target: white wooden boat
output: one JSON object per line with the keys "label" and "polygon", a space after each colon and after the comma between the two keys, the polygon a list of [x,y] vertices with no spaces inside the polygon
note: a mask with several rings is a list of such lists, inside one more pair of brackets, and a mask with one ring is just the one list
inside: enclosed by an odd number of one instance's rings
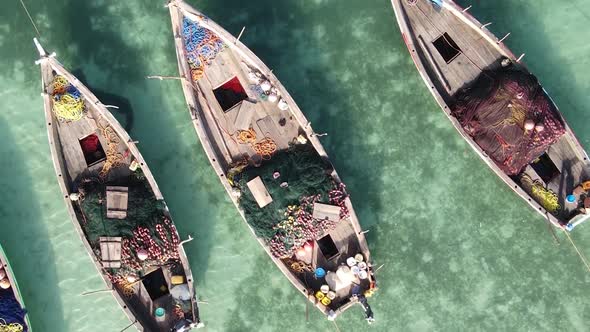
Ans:
{"label": "white wooden boat", "polygon": [[185,252],[162,195],[151,172],[136,145],[119,123],[90,90],[55,59],[55,54],[48,55],[35,39],[40,58],[37,62],[41,67],[42,81],[42,93],[50,148],[58,182],[67,208],[76,230],[106,285],[134,326],[141,331],[186,331],[200,322],[193,284],[193,278]]}
{"label": "white wooden boat", "polygon": [[[440,106],[457,130],[485,162],[506,184],[539,213],[557,227],[569,230],[590,218],[590,201],[587,190],[590,189],[588,156],[548,95],[522,62],[522,57],[516,58],[503,42],[510,34],[499,39],[486,28],[489,24],[482,24],[469,14],[469,8],[463,9],[450,0],[391,0],[402,35],[417,68],[426,84]],[[531,84],[502,85],[499,78],[512,75]],[[508,121],[509,125],[484,126],[484,121],[495,116],[499,121]],[[475,97],[475,92],[488,87],[491,92],[484,98]],[[464,117],[465,104],[471,110],[470,117]],[[502,117],[501,112],[510,112],[510,117]],[[514,141],[504,140],[508,136],[517,137]],[[536,146],[528,150],[521,148],[526,146]],[[527,97],[535,101],[526,104]],[[514,86],[520,92],[512,93]],[[555,136],[548,131],[555,129]],[[496,139],[495,146],[489,143]],[[511,84],[515,81],[501,81]],[[481,103],[474,107],[476,101]]]}
{"label": "white wooden boat", "polygon": [[22,328],[22,332],[28,332],[32,331],[31,325],[21,293],[12,269],[2,246],[0,246],[0,280],[8,280],[9,285],[6,289],[0,288],[0,303],[6,303],[3,299],[4,296],[11,298],[16,299],[21,309],[25,311],[24,322],[21,323],[17,322],[7,321],[8,318],[2,316],[1,312],[8,308],[0,308],[0,330],[5,327],[8,332],[11,325],[14,330]]}
{"label": "white wooden boat", "polygon": [[[356,303],[362,304],[369,322],[374,319],[366,299],[376,288],[369,249],[348,195],[342,190],[342,199],[339,204],[332,202],[313,202],[313,217],[310,210],[308,216],[314,227],[324,227],[330,221],[333,225],[305,237],[285,231],[291,243],[286,244],[276,230],[284,221],[269,218],[274,234],[262,236],[263,229],[255,229],[254,224],[260,221],[253,217],[258,213],[284,212],[296,218],[302,218],[299,202],[292,201],[294,211],[288,212],[287,207],[277,202],[282,199],[281,188],[293,188],[298,181],[287,183],[284,175],[294,169],[288,169],[283,172],[265,172],[265,168],[286,167],[277,160],[285,160],[305,149],[326,162],[325,177],[340,189],[341,180],[329,162],[327,154],[307,120],[287,91],[265,64],[242,43],[213,21],[182,1],[170,1],[168,5],[171,17],[182,87],[194,127],[212,166],[239,212],[272,260],[293,285],[329,319],[333,319]],[[244,209],[247,199],[258,205]],[[259,176],[252,176],[259,170]]]}

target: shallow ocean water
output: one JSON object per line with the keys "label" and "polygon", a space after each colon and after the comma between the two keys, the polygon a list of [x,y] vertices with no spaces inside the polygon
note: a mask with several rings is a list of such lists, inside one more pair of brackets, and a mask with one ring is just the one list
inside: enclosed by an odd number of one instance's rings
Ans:
{"label": "shallow ocean water", "polygon": [[[543,219],[495,177],[460,138],[424,86],[403,44],[389,0],[239,1],[190,0],[190,2],[235,35],[246,25],[243,41],[274,70],[319,133],[328,132],[322,141],[350,192],[377,266],[384,264],[378,275],[380,290],[370,301],[378,322],[368,327],[359,306],[349,310],[336,321],[340,331],[435,331],[484,330],[517,331],[590,331],[590,275],[563,234],[558,234],[560,244],[556,246]],[[306,323],[306,302],[273,265],[242,222],[207,161],[191,125],[178,81],[148,81],[145,75],[176,75],[177,70],[168,14],[161,1],[59,0],[53,1],[25,0],[47,50],[56,51],[61,62],[76,73],[105,103],[122,106],[114,115],[130,130],[159,183],[182,237],[192,234],[196,240],[186,245],[202,303],[200,310],[208,331],[338,331],[312,307]],[[36,331],[119,331],[130,324],[108,292],[81,296],[81,292],[105,288],[69,221],[54,175],[43,120],[39,67],[35,66],[34,31],[19,1],[3,1],[0,16],[0,161],[0,240],[11,260]],[[589,114],[590,35],[588,1],[514,0],[474,1],[472,13],[499,35],[513,32],[506,42],[516,54],[526,53],[525,60],[553,97],[583,145],[590,147]],[[586,256],[590,256],[590,224],[579,226],[571,236]]]}

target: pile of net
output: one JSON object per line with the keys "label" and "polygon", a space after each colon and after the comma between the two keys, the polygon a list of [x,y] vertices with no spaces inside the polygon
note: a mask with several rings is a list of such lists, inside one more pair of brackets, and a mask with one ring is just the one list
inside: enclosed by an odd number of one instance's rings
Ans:
{"label": "pile of net", "polygon": [[26,310],[23,309],[15,297],[12,288],[0,289],[0,331],[8,331],[12,332],[23,331],[27,331],[25,320]]}
{"label": "pile of net", "polygon": [[[327,162],[309,145],[295,145],[287,150],[281,151],[274,155],[260,167],[246,167],[239,175],[235,176],[232,180],[242,193],[239,202],[240,207],[244,210],[247,221],[255,231],[256,235],[267,240],[275,257],[287,257],[292,255],[294,251],[308,241],[316,238],[323,233],[334,228],[336,223],[326,220],[319,220],[312,218],[313,204],[319,202],[341,206],[341,218],[346,218],[349,212],[343,203],[347,196],[344,185],[334,183],[331,174],[331,165]],[[248,181],[260,176],[273,201],[267,206],[260,208],[247,186]]]}
{"label": "pile of net", "polygon": [[475,141],[495,162],[508,175],[518,175],[526,165],[537,158],[565,133],[565,129],[557,110],[538,82],[535,76],[521,69],[512,67],[491,71],[484,71],[470,88],[457,93],[452,112],[465,130]]}
{"label": "pile of net", "polygon": [[[99,237],[122,237],[122,267],[116,271],[115,277],[137,276],[146,266],[164,264],[171,260],[179,260],[178,248],[179,240],[176,229],[164,212],[166,207],[163,202],[156,199],[140,168],[133,173],[125,184],[128,188],[128,204],[127,215],[124,220],[106,218],[106,185],[93,179],[83,180],[78,191],[84,194],[80,204],[81,211],[77,211],[84,222],[82,226],[92,247],[99,248]],[[146,259],[140,260],[138,253],[147,255]]]}
{"label": "pile of net", "polygon": [[197,80],[201,78],[203,74],[205,65],[209,64],[217,55],[220,52],[224,49],[225,45],[219,37],[211,31],[192,21],[184,17],[183,22],[183,32],[182,32],[187,59],[193,80]]}
{"label": "pile of net", "polygon": [[48,88],[48,93],[52,94],[53,102],[53,112],[59,121],[75,121],[79,120],[84,116],[86,111],[84,101],[79,90],[68,82],[63,76],[56,75],[53,81]]}

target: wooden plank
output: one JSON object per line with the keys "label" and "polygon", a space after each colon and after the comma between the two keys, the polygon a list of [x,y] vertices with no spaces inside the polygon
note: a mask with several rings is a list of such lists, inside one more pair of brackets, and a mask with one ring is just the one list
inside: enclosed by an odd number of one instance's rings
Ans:
{"label": "wooden plank", "polygon": [[215,89],[227,82],[237,75],[235,75],[235,71],[232,65],[231,59],[228,59],[228,54],[227,50],[224,50],[215,57],[210,64],[205,65],[205,76],[210,83],[213,88]]}
{"label": "wooden plank", "polygon": [[234,127],[238,130],[248,130],[251,126],[252,118],[254,114],[255,108],[255,104],[247,100],[243,100],[240,104],[235,122],[234,123]]}
{"label": "wooden plank", "polygon": [[264,118],[260,119],[256,122],[262,133],[264,137],[268,137],[272,139],[277,145],[278,149],[284,149],[288,148],[288,142],[289,144],[288,138],[280,134],[277,124],[272,120],[271,116],[265,116]]}
{"label": "wooden plank", "polygon": [[247,183],[247,185],[259,206],[261,208],[265,207],[273,201],[264,184],[261,178],[258,176],[252,180]]}
{"label": "wooden plank", "polygon": [[122,237],[100,237],[99,240],[100,241],[101,259],[103,267],[108,268],[121,268],[121,245]]}
{"label": "wooden plank", "polygon": [[128,187],[112,186],[107,186],[106,191],[107,214],[107,218],[118,219],[124,219],[127,217],[128,201]]}
{"label": "wooden plank", "polygon": [[315,219],[335,221],[336,222],[340,221],[340,217],[341,207],[337,206],[319,203],[314,203],[313,212],[313,218]]}

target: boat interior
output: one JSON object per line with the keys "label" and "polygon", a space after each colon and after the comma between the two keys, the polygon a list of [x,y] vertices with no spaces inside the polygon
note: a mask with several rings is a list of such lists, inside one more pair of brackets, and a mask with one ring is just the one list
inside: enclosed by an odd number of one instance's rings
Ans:
{"label": "boat interior", "polygon": [[[169,260],[164,263],[150,261],[155,254],[151,252],[145,263],[138,263],[139,251],[149,241],[144,237],[137,247],[133,247],[140,227],[147,228],[148,238],[164,233],[168,239],[178,237],[157,187],[152,186],[153,178],[141,156],[131,150],[129,136],[122,137],[122,128],[90,91],[53,59],[47,59],[41,63],[43,87],[46,95],[46,117],[58,179],[64,191],[66,201],[72,206],[80,235],[86,237],[85,246],[91,252],[99,270],[114,286],[119,296],[115,296],[127,314],[147,331],[168,331],[182,318],[193,320],[198,319],[193,308],[192,295],[188,300],[178,300],[172,296],[170,290],[180,285],[189,284],[188,288],[192,291],[191,275],[178,257]],[[141,218],[164,218],[170,223],[160,231],[154,225],[142,222]],[[159,206],[158,216],[144,214],[141,204]],[[67,108],[60,108],[59,102],[71,102]],[[154,314],[159,307],[166,312],[162,315]]]}
{"label": "boat interior", "polygon": [[[179,54],[180,69],[188,68],[191,73],[184,73],[184,77],[192,77],[190,93],[196,95],[198,102],[192,114],[195,125],[204,129],[206,137],[200,137],[201,141],[210,143],[214,155],[209,156],[213,165],[219,163],[223,172],[222,178],[238,165],[257,167],[272,159],[275,153],[288,150],[294,144],[309,144],[309,138],[282,95],[286,93],[279,83],[265,75],[264,70],[251,59],[234,38],[206,17],[183,3],[179,3],[179,7],[171,7],[171,14],[175,36],[182,38],[182,46],[176,45]],[[346,263],[346,259],[364,251],[360,248],[358,236],[350,223],[343,220],[334,229],[321,235],[313,241],[313,253],[308,252],[304,258],[293,257],[285,260],[273,259],[284,273],[292,275],[297,281],[290,279],[304,294],[315,294],[326,281],[313,273],[317,266],[333,272]],[[325,314],[331,309],[336,310],[350,301],[355,282],[360,288],[359,294],[368,289],[373,276],[362,280],[357,278],[339,289],[336,296],[327,307],[318,300],[316,304]],[[215,53],[198,54],[202,64],[195,66],[194,54],[202,46],[211,51],[211,44],[216,44],[217,49]],[[198,36],[206,36],[198,41],[196,51],[189,29],[198,29]],[[299,260],[304,261],[308,269],[294,271],[290,264]],[[264,184],[259,182],[261,196],[268,196]]]}
{"label": "boat interior", "polygon": [[[431,87],[444,101],[443,108],[449,117],[453,117],[450,107],[454,104],[456,94],[469,87],[486,70],[496,70],[501,68],[505,59],[510,59],[512,65],[519,65],[513,54],[503,46],[502,42],[487,32],[486,25],[478,22],[466,11],[459,7],[451,1],[443,1],[443,7],[430,0],[394,0],[397,10],[404,20],[410,33],[405,39],[411,38],[413,45],[407,42],[414,61],[420,61],[432,83]],[[561,208],[553,214],[563,226],[582,212],[586,193],[578,194],[574,203],[566,203],[566,196],[570,194],[585,181],[589,179],[587,156],[566,124],[567,131],[542,154],[529,162],[520,175],[511,177],[519,186],[523,186],[519,179],[525,174],[547,189],[556,194]],[[531,200],[530,192],[522,198]],[[590,207],[590,201],[586,201],[586,207]],[[542,201],[532,197],[541,205]],[[461,125],[453,121],[456,127]],[[540,206],[539,211],[545,212]]]}

